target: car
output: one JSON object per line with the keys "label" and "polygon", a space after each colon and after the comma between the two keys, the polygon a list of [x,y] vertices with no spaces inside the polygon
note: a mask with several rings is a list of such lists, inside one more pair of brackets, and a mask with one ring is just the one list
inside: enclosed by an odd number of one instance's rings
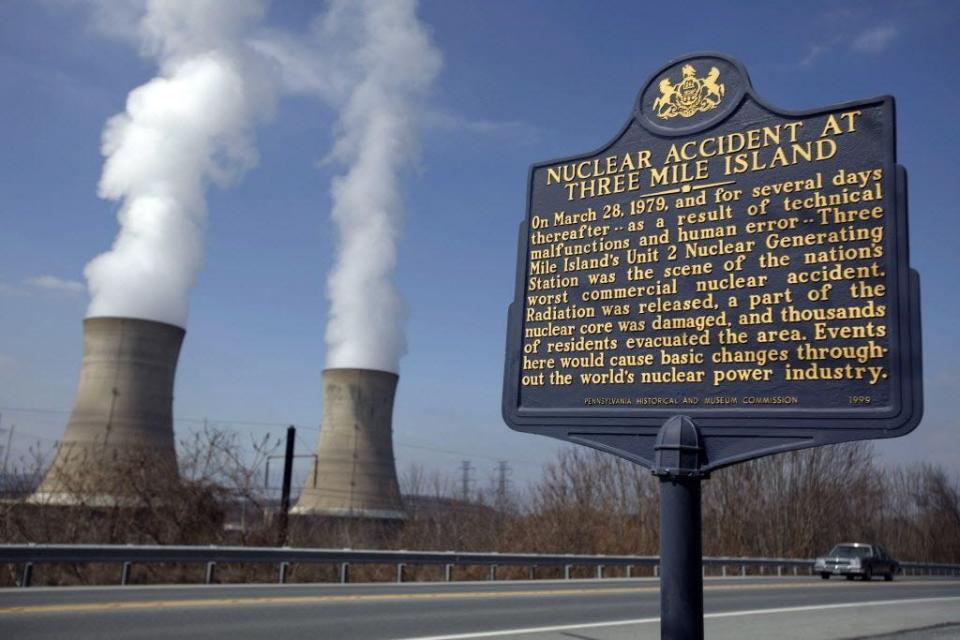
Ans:
{"label": "car", "polygon": [[842,575],[848,580],[852,580],[858,576],[867,581],[871,580],[873,576],[880,575],[887,581],[893,580],[894,576],[900,569],[899,563],[891,556],[884,547],[878,544],[858,543],[839,543],[826,555],[815,558],[814,572],[819,574],[822,579],[828,579],[833,575]]}

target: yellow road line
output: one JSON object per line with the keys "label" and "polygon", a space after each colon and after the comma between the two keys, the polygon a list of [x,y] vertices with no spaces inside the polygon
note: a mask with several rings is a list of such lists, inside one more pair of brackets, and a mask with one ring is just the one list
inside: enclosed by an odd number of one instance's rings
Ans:
{"label": "yellow road line", "polygon": [[[605,594],[649,593],[659,592],[659,585],[646,587],[623,587],[556,589],[535,589],[508,591],[436,592],[423,593],[286,596],[180,599],[61,604],[31,605],[0,607],[0,615],[23,614],[93,612],[147,609],[166,609],[268,605],[320,604],[344,602],[375,602],[462,599],[600,595]],[[819,583],[806,582],[793,584],[789,583],[773,584],[754,583],[739,585],[705,585],[704,591],[718,591],[760,589],[839,588],[843,583]],[[894,585],[931,585],[928,581],[899,582]]]}

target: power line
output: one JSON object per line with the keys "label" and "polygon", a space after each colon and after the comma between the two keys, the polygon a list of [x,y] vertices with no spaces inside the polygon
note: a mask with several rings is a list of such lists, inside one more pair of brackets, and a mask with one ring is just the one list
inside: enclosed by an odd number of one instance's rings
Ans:
{"label": "power line", "polygon": [[305,451],[309,451],[311,448],[303,438],[300,434],[299,431],[296,435],[296,437],[297,441],[302,445]]}
{"label": "power line", "polygon": [[[464,456],[492,461],[500,461],[500,457],[485,455],[471,451],[467,451],[441,448],[424,445],[412,444],[396,438],[395,442],[398,447],[423,450],[451,455]],[[540,463],[521,459],[511,459],[510,462],[521,465],[540,467]]]}
{"label": "power line", "polygon": [[59,439],[52,438],[24,433],[18,431],[13,434],[14,438],[21,440],[41,441],[45,442],[54,443],[54,444],[59,443]]}
{"label": "power line", "polygon": [[71,411],[51,409],[30,408],[12,407],[0,407],[0,411],[34,413],[64,414],[69,414]]}
{"label": "power line", "polygon": [[[174,416],[174,421],[222,427],[227,426],[244,425],[286,429],[291,424],[288,422],[275,422],[227,419],[204,417],[205,418]],[[454,456],[470,456],[471,458],[499,462],[499,457],[481,454],[471,451],[458,450],[411,443],[409,440],[394,439],[395,445],[399,448],[425,451]],[[46,409],[31,407],[0,407],[0,412],[13,412],[58,415],[70,415],[72,411],[57,409]],[[540,463],[519,459],[510,459],[511,464],[540,468]],[[294,424],[298,431],[297,436],[300,440],[299,430],[308,430],[320,433],[321,426],[306,426]],[[49,442],[59,442],[55,439],[17,433],[17,437],[23,438],[28,437]],[[305,441],[301,440],[306,449],[310,448]]]}
{"label": "power line", "polygon": [[[174,416],[173,419],[176,422],[187,422],[201,424],[219,424],[240,425],[261,426],[275,428],[285,428],[289,426],[289,422],[276,422],[241,420],[206,417],[200,418],[196,417]],[[0,407],[0,411],[27,413],[49,414],[60,415],[70,415],[73,411],[58,409],[46,409],[27,407]],[[319,431],[319,427],[306,426],[300,425],[293,425],[300,429]]]}

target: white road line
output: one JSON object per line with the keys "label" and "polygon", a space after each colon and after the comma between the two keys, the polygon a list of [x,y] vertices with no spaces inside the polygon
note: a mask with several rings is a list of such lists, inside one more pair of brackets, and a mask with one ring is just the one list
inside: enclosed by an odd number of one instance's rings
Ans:
{"label": "white road line", "polygon": [[[494,631],[407,638],[402,640],[465,640],[500,637],[515,635],[545,633],[608,627],[647,624],[659,622],[659,617],[592,623],[521,628]],[[763,609],[746,610],[705,614],[704,619],[771,614],[801,612],[889,605],[918,604],[939,602],[960,601],[960,595],[950,597],[941,597],[875,601]]]}

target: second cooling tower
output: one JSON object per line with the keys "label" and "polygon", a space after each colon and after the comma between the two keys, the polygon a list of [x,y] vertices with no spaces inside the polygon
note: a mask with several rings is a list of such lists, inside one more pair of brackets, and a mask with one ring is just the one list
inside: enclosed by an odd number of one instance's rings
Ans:
{"label": "second cooling tower", "polygon": [[291,514],[378,519],[406,519],[397,479],[392,438],[392,412],[398,376],[392,373],[370,369],[336,368],[323,371],[324,390],[323,417],[316,459],[297,503],[291,510]]}
{"label": "second cooling tower", "polygon": [[173,393],[176,365],[185,331],[179,327],[155,321],[115,317],[95,317],[84,320],[84,352],[79,385],[73,409],[53,462],[36,492],[29,498],[29,502],[40,504],[107,506],[139,506],[145,495],[178,480],[172,416]]}

